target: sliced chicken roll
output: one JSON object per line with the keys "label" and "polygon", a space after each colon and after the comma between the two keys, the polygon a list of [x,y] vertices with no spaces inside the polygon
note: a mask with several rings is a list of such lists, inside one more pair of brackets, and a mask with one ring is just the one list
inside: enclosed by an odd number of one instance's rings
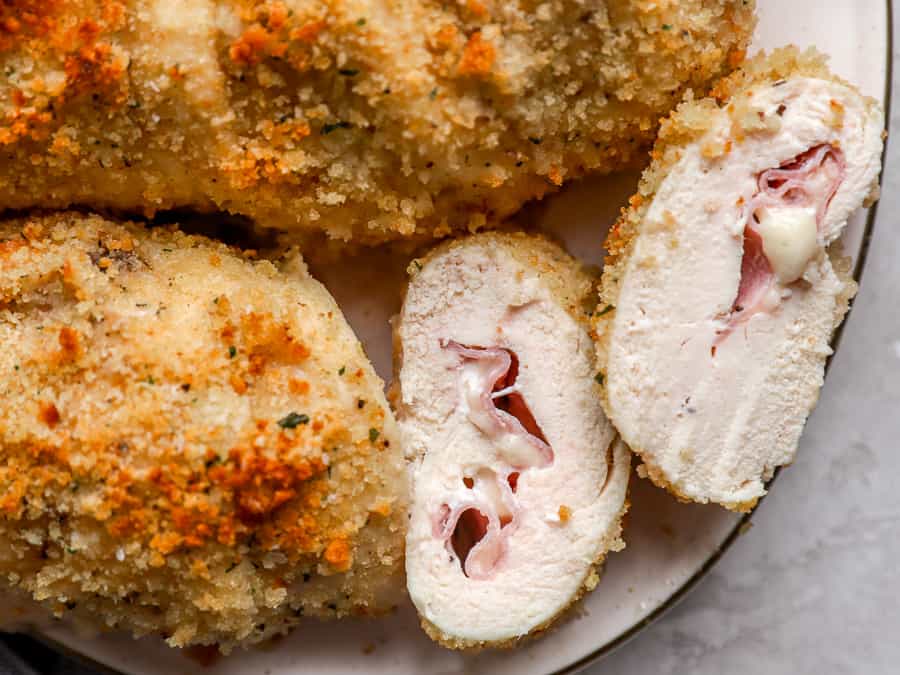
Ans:
{"label": "sliced chicken roll", "polygon": [[643,458],[648,476],[683,498],[745,511],[755,504],[776,467],[792,461],[805,420],[817,401],[831,336],[843,318],[855,289],[848,261],[839,257],[838,239],[853,212],[876,197],[883,136],[883,115],[877,103],[829,73],[821,57],[789,48],[756,59],[717,86],[716,98],[682,105],[665,124],[639,191],[610,236],[597,328],[606,409],[625,441]]}
{"label": "sliced chicken roll", "polygon": [[407,541],[408,588],[428,634],[446,646],[460,648],[508,644],[541,630],[599,580],[595,568],[609,551],[623,548],[620,536],[631,457],[602,412],[595,377],[597,371],[585,308],[593,279],[557,246],[541,238],[518,235],[487,234],[443,245],[412,268],[413,276],[397,326],[401,433],[411,465],[414,498]]}

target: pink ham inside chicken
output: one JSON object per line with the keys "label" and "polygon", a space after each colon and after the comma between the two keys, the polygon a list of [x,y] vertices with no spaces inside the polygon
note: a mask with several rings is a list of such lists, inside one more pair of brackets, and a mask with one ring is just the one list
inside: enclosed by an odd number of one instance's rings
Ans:
{"label": "pink ham inside chicken", "polygon": [[475,508],[469,508],[459,514],[451,535],[451,544],[454,551],[457,555],[464,570],[470,551],[484,538],[488,531],[489,521],[488,517]]}
{"label": "pink ham inside chicken", "polygon": [[466,576],[477,579],[489,578],[505,553],[508,536],[515,530],[518,509],[508,477],[501,476],[489,469],[480,469],[474,477],[467,476],[462,479],[466,490],[465,497],[456,500],[455,505],[443,504],[433,522],[433,533],[436,538],[443,540],[448,551],[456,555]]}
{"label": "pink ham inside chicken", "polygon": [[445,341],[442,346],[457,353],[460,358],[461,395],[467,405],[469,421],[492,441],[504,466],[501,476],[488,469],[481,470],[475,478],[464,477],[463,482],[468,491],[467,497],[454,505],[443,504],[434,521],[434,533],[458,559],[466,576],[476,579],[489,579],[504,555],[508,538],[515,528],[519,508],[515,496],[521,471],[549,466],[553,460],[553,452],[517,386],[519,364],[516,355],[508,349],[470,347],[451,341]]}
{"label": "pink ham inside chicken", "polygon": [[772,268],[764,253],[762,237],[751,227],[747,226],[744,231],[743,238],[743,252],[740,283],[737,296],[732,308],[733,313],[739,315],[745,312],[746,308],[759,308],[764,295],[769,289],[774,277]]}
{"label": "pink ham inside chicken", "polygon": [[434,524],[434,536],[445,543],[445,547],[457,557],[465,575],[474,579],[489,579],[505,554],[508,537],[515,528],[516,504],[510,498],[511,492],[496,499],[474,490],[468,499],[461,501],[454,507],[443,504]]}
{"label": "pink ham inside chicken", "polygon": [[461,356],[461,373],[465,381],[464,388],[469,420],[488,438],[493,441],[503,459],[515,468],[550,465],[554,456],[552,451],[517,387],[518,359],[510,350],[496,347],[490,348],[477,348],[467,347],[448,340],[444,346]]}
{"label": "pink ham inside chicken", "polygon": [[812,148],[777,168],[764,171],[758,176],[758,192],[748,203],[746,221],[743,237],[743,254],[739,287],[726,327],[719,333],[720,340],[727,338],[733,330],[756,314],[769,310],[767,299],[776,282],[772,267],[764,252],[762,237],[753,226],[759,222],[758,215],[761,209],[785,207],[815,207],[817,225],[821,229],[829,205],[845,176],[845,164],[842,153],[831,145],[823,144]]}
{"label": "pink ham inside chicken", "polygon": [[[514,389],[518,373],[518,357],[512,351],[505,350],[509,355],[511,363],[507,373],[495,382],[491,391],[491,400],[498,411],[502,411],[518,420],[524,430],[545,445],[549,449],[545,437],[520,393]],[[552,461],[552,450],[549,454]]]}

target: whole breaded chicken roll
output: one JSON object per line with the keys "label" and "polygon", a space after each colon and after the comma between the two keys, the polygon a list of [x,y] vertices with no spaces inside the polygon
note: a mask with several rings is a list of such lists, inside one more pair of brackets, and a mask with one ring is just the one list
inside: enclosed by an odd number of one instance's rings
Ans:
{"label": "whole breaded chicken roll", "polygon": [[660,121],[688,88],[704,89],[741,59],[755,23],[753,0],[681,0],[677,3],[636,0],[472,0],[464,3],[427,0],[8,0],[0,4],[0,210],[77,205],[145,213],[179,207],[225,210],[250,217],[260,224],[292,232],[324,231],[334,238],[373,241],[411,236],[426,237],[493,223],[567,180],[590,171],[609,172],[643,159]]}
{"label": "whole breaded chicken roll", "polygon": [[735,510],[749,510],[762,494],[776,467],[792,461],[805,420],[817,401],[832,334],[842,320],[856,287],[838,241],[852,212],[876,199],[883,141],[883,114],[878,104],[831,74],[818,54],[788,48],[755,58],[713,90],[717,98],[685,103],[665,122],[641,186],[610,235],[596,327],[606,409],[623,438],[644,461],[643,472],[684,499],[718,503]]}
{"label": "whole breaded chicken roll", "polygon": [[0,576],[4,589],[28,595],[59,616],[142,634],[162,634],[172,646],[215,643],[225,650],[283,633],[303,616],[336,617],[388,611],[401,596],[407,481],[394,423],[379,380],[331,296],[294,257],[278,262],[253,260],[222,244],[160,228],[152,230],[78,214],[5,221],[0,226],[0,331],[4,405],[0,412]]}
{"label": "whole breaded chicken roll", "polygon": [[588,332],[586,304],[590,299],[594,279],[556,245],[542,238],[517,234],[486,234],[443,245],[412,266],[412,279],[396,326],[398,349],[399,417],[405,450],[411,461],[413,492],[406,556],[409,592],[430,637],[451,648],[511,645],[548,627],[567,607],[598,583],[597,566],[609,551],[622,549],[621,520],[624,512],[631,457],[600,408],[592,342]]}

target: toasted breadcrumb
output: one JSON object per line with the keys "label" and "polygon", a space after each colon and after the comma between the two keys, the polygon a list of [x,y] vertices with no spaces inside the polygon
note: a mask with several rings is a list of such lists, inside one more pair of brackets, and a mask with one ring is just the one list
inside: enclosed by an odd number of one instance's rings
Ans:
{"label": "toasted breadcrumb", "polygon": [[447,3],[436,0],[289,0],[13,0],[0,9],[0,208],[63,207],[75,204],[147,213],[174,207],[218,208],[252,217],[263,225],[296,232],[322,229],[334,238],[376,241],[411,236],[425,237],[487,226],[586,171],[613,171],[642,160],[660,120],[689,88],[705,91],[712,79],[740,63],[754,24],[753,0],[683,0],[679,3],[620,0],[592,4],[573,0]]}
{"label": "toasted breadcrumb", "polygon": [[168,229],[150,230],[76,213],[8,221],[0,225],[0,374],[5,404],[0,412],[0,574],[4,585],[40,601],[54,613],[135,632],[161,634],[174,646],[217,643],[224,650],[287,631],[303,615],[334,617],[382,612],[393,606],[401,572],[406,497],[405,476],[394,424],[377,378],[332,298],[295,256],[279,262],[251,261],[223,245]]}

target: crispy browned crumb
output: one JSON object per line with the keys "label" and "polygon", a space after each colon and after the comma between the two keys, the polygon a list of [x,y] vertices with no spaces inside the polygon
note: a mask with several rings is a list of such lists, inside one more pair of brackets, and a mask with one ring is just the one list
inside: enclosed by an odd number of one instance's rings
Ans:
{"label": "crispy browned crumb", "polygon": [[611,171],[642,160],[660,120],[689,88],[705,91],[712,79],[740,63],[754,24],[753,0],[683,0],[679,3],[620,0],[586,4],[578,0],[446,2],[435,0],[179,0],[11,0],[0,7],[0,208],[61,207],[76,204],[149,213],[171,207],[218,208],[250,216],[262,224],[291,231],[324,230],[333,237],[365,241],[442,235],[454,229],[475,229],[498,220],[568,180],[590,171]]}
{"label": "crispy browned crumb", "polygon": [[378,379],[332,298],[295,256],[276,263],[257,259],[203,238],[75,214],[7,221],[0,226],[0,373],[5,406],[0,411],[0,574],[5,585],[35,598],[56,614],[141,633],[160,633],[174,646],[218,643],[223,649],[262,640],[289,629],[303,615],[334,617],[382,612],[393,606],[401,572],[406,501],[405,475],[394,423]]}
{"label": "crispy browned crumb", "polygon": [[[761,130],[762,121],[748,103],[754,87],[791,77],[806,76],[831,80],[847,84],[828,70],[825,56],[812,49],[806,51],[791,46],[775,50],[770,54],[762,53],[745,62],[733,73],[714,84],[709,98],[694,100],[689,97],[664,120],[651,154],[652,163],[645,171],[637,191],[612,228],[604,245],[607,254],[599,292],[600,300],[594,319],[594,333],[601,373],[599,378],[604,408],[609,409],[604,376],[608,359],[608,350],[622,278],[636,239],[644,226],[644,219],[657,191],[673,166],[680,160],[682,148],[702,137],[716,120],[716,111],[725,110],[730,117],[733,141],[738,144],[748,135]],[[836,300],[833,327],[839,326],[857,289],[849,260],[840,255],[840,244],[836,243],[829,251],[836,272],[844,284],[845,292]],[[638,467],[639,474],[683,501],[692,501],[683,496],[678,485],[673,485],[639,448],[632,447],[645,463]],[[749,512],[755,507],[758,500],[722,505],[729,509],[738,512]],[[719,155],[728,153],[731,147],[726,143],[719,147],[709,148],[709,152]],[[867,204],[877,199],[877,181],[872,187]],[[773,470],[764,479],[772,478]]]}

